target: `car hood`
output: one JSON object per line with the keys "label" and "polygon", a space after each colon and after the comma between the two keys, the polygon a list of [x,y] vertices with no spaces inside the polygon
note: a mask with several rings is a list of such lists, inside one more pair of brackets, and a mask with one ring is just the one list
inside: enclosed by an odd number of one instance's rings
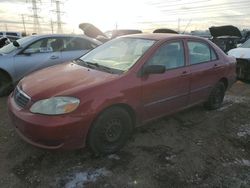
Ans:
{"label": "car hood", "polygon": [[89,23],[80,23],[79,26],[80,29],[83,30],[84,34],[89,37],[93,38],[97,38],[97,36],[101,36],[107,38],[107,37],[103,32],[93,25]]}
{"label": "car hood", "polygon": [[229,51],[228,50],[228,55],[232,56],[236,58],[249,59],[250,59],[250,48],[239,48],[241,47],[233,49]]}
{"label": "car hood", "polygon": [[212,36],[216,38],[216,37],[227,36],[235,36],[240,38],[242,37],[241,33],[237,27],[231,25],[228,25],[224,26],[214,27],[214,26],[209,28],[209,30]]}
{"label": "car hood", "polygon": [[18,85],[19,85],[20,89],[22,90],[34,100],[48,98],[55,96],[69,95],[74,96],[79,92],[80,92],[84,89],[95,86],[113,79],[119,75],[116,75],[92,69],[87,68],[73,63],[66,63],[58,65],[41,70],[33,73],[23,78]]}

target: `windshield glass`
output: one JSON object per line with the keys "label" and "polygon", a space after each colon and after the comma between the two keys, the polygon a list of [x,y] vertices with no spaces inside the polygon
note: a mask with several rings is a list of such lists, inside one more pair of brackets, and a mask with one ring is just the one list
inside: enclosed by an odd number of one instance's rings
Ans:
{"label": "windshield glass", "polygon": [[89,62],[98,64],[98,65],[118,70],[123,72],[126,71],[134,65],[137,61],[146,51],[148,49],[155,43],[155,40],[144,39],[136,38],[130,38],[126,37],[126,38],[122,37],[122,38],[115,39],[108,42],[96,48],[87,54],[81,57],[80,59],[85,62]]}
{"label": "windshield glass", "polygon": [[[11,43],[5,46],[0,49],[0,54],[8,54],[12,52],[18,48],[12,44],[14,43]],[[34,36],[27,36],[29,37],[25,37],[17,40],[18,44],[19,42],[20,47],[24,47],[22,46],[26,44],[25,43],[32,39]]]}
{"label": "windshield glass", "polygon": [[243,48],[250,48],[250,39],[247,40],[247,41],[243,43],[240,47]]}

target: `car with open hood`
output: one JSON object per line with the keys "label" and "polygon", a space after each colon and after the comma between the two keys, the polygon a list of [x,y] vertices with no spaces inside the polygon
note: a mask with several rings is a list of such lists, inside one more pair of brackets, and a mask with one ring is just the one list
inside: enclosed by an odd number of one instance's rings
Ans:
{"label": "car with open hood", "polygon": [[237,27],[230,25],[227,25],[223,26],[219,26],[215,27],[215,26],[209,28],[210,33],[212,37],[211,41],[215,43],[217,45],[225,52],[229,51],[231,49],[236,48],[239,41],[241,40],[242,36],[240,31]]}
{"label": "car with open hood", "polygon": [[236,77],[235,70],[235,58],[227,56],[223,51],[210,41],[202,38],[187,35],[165,34],[137,34],[120,37],[107,42],[74,61],[51,67],[38,71],[27,76],[22,79],[8,99],[8,109],[10,117],[17,133],[26,141],[38,147],[50,149],[69,148],[78,148],[88,145],[94,152],[106,154],[118,151],[126,142],[131,135],[134,127],[141,125],[160,117],[171,114],[197,104],[203,103],[209,109],[218,109],[222,104],[225,92],[234,82]]}
{"label": "car with open hood", "polygon": [[83,31],[86,36],[96,39],[104,43],[112,39],[116,38],[120,36],[127,35],[143,33],[142,32],[141,30],[133,29],[117,29],[105,32],[105,33],[103,32],[98,28],[92,24],[88,23],[80,23],[79,26],[79,28]]}
{"label": "car with open hood", "polygon": [[89,51],[102,43],[98,41],[85,36],[70,35],[56,34],[50,34],[46,35],[34,35],[22,38],[15,41],[5,46],[0,49],[0,96],[6,95],[11,91],[13,87],[21,78],[30,73],[35,71],[46,67],[51,66],[78,58]]}
{"label": "car with open hood", "polygon": [[250,80],[250,39],[248,39],[248,40],[238,47],[239,48],[232,49],[228,51],[228,55],[230,55],[236,58],[237,62],[236,69],[238,79],[248,81],[246,80]]}

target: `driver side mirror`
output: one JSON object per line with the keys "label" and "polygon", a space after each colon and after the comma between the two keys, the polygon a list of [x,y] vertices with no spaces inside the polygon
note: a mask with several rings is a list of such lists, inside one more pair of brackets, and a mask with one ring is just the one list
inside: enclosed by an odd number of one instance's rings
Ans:
{"label": "driver side mirror", "polygon": [[166,70],[165,66],[161,65],[149,65],[145,67],[142,69],[142,75],[157,74],[161,74],[165,72]]}

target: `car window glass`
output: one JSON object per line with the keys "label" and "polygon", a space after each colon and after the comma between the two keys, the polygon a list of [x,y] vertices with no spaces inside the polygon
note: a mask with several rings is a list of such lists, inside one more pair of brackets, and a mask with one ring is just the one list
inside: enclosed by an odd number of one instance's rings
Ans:
{"label": "car window glass", "polygon": [[26,49],[25,49],[24,53],[48,53],[52,52],[61,51],[64,47],[64,43],[62,39],[60,38],[47,38],[38,41],[32,44]]}
{"label": "car window glass", "polygon": [[210,50],[210,47],[207,45],[203,43],[199,42],[188,42],[189,56],[190,60],[190,64],[196,64],[209,61],[213,59],[214,57],[216,60],[216,56],[213,51],[214,50]]}
{"label": "car window glass", "polygon": [[183,46],[182,42],[170,42],[172,43],[168,43],[162,46],[157,50],[153,56],[149,61],[147,64],[150,65],[162,65],[166,67],[166,69],[170,69],[184,66],[184,53]]}
{"label": "car window glass", "polygon": [[92,46],[91,42],[82,38],[78,37],[80,38],[74,38],[70,37],[72,38],[66,38],[65,41],[65,49],[63,50],[67,51],[71,51],[84,50],[92,49],[97,46]]}
{"label": "car window glass", "polygon": [[211,48],[210,47],[211,53],[211,60],[216,60],[217,58],[217,57],[214,50]]}
{"label": "car window glass", "polygon": [[49,39],[48,40],[47,47],[51,47],[52,51],[55,52],[61,51],[65,50],[66,46],[64,40],[64,38],[51,38]]}
{"label": "car window glass", "polygon": [[97,63],[100,65],[114,69],[120,70],[122,71],[126,71],[135,64],[140,57],[155,43],[155,40],[143,39],[135,38],[124,37],[120,38],[114,39],[96,48],[87,54],[80,58],[84,61],[88,62]]}
{"label": "car window glass", "polygon": [[241,45],[240,47],[243,48],[250,48],[250,39],[248,40]]}

